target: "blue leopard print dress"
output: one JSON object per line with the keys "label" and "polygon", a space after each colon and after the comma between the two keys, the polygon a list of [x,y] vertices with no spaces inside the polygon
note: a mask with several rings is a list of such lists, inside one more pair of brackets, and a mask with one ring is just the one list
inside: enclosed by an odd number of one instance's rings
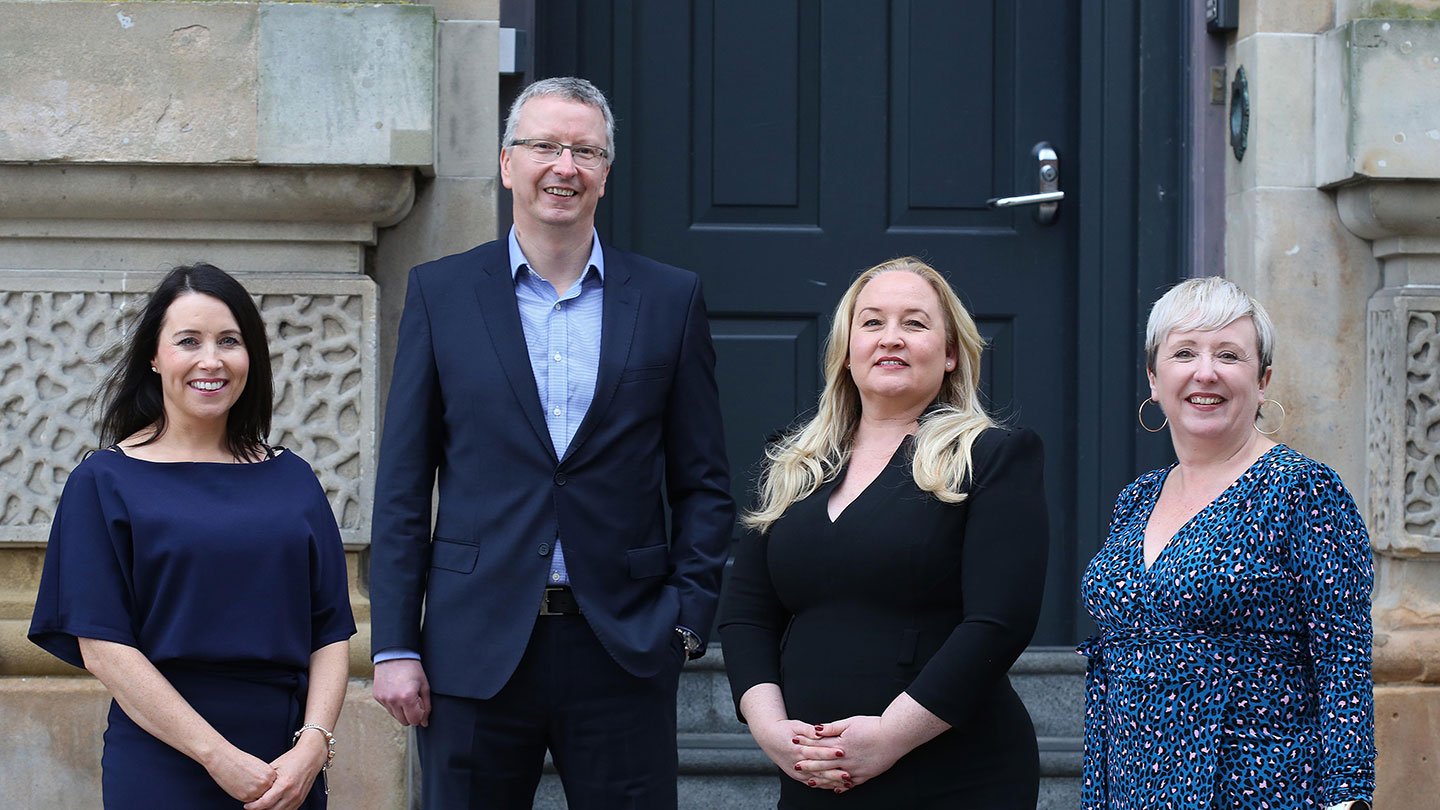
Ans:
{"label": "blue leopard print dress", "polygon": [[1083,806],[1086,810],[1253,808],[1283,810],[1324,807],[1343,800],[1371,797],[1374,785],[1371,594],[1373,573],[1368,535],[1353,500],[1333,470],[1281,445],[1268,450],[1229,488],[1179,530],[1148,571],[1142,562],[1143,531],[1170,469],[1147,472],[1118,497],[1107,541],[1085,571],[1081,597],[1101,631],[1078,649],[1088,657]]}

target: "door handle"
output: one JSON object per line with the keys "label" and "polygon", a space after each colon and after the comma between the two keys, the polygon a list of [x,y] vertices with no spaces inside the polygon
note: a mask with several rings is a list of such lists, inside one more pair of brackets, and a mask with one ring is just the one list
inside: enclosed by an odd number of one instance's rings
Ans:
{"label": "door handle", "polygon": [[987,201],[987,206],[994,208],[1005,208],[1029,205],[1036,205],[1031,215],[1039,225],[1051,225],[1058,216],[1059,202],[1064,199],[1065,193],[1059,189],[1059,165],[1058,155],[1047,141],[1040,141],[1032,148],[1031,155],[1035,162],[1037,175],[1037,193],[1024,195],[992,198]]}
{"label": "door handle", "polygon": [[987,201],[988,206],[994,208],[1003,208],[1046,203],[1051,202],[1057,202],[1065,197],[1064,191],[1054,191],[1011,197],[993,198]]}

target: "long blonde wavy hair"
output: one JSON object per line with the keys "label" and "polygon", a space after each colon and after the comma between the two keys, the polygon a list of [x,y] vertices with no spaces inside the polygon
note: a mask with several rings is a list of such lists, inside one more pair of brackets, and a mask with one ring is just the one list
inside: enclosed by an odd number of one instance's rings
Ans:
{"label": "long blonde wavy hair", "polygon": [[889,272],[911,272],[928,281],[937,294],[945,322],[947,345],[957,348],[957,369],[946,372],[934,404],[920,417],[912,453],[912,473],[917,486],[945,503],[963,502],[972,464],[971,449],[979,434],[996,424],[978,402],[979,365],[984,343],[974,321],[944,277],[917,257],[904,257],[885,262],[860,273],[838,304],[831,326],[824,360],[825,384],[814,418],[766,448],[766,459],[758,488],[759,505],[742,516],[742,525],[764,532],[794,503],[812,494],[818,487],[836,477],[849,458],[861,411],[860,395],[847,369],[850,336],[857,298],[863,288],[876,277]]}

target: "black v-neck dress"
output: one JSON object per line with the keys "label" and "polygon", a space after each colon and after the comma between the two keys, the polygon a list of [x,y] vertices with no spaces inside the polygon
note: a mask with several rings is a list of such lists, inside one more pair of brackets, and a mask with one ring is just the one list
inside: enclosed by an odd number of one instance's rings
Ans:
{"label": "black v-neck dress", "polygon": [[752,533],[742,540],[722,602],[720,633],[735,702],[756,683],[779,683],[789,717],[809,723],[828,723],[853,715],[880,715],[902,690],[953,728],[902,758],[892,769],[840,796],[781,775],[780,808],[985,807],[1034,809],[1038,790],[1038,755],[1033,726],[1006,673],[1032,637],[1040,607],[1048,549],[1048,521],[1042,481],[1043,449],[1034,431],[995,428],[982,433],[973,446],[973,482],[966,502],[947,505],[915,486],[910,463],[912,439],[907,438],[875,480],[832,523],[827,512],[828,499],[845,472],[793,506],[763,536]]}

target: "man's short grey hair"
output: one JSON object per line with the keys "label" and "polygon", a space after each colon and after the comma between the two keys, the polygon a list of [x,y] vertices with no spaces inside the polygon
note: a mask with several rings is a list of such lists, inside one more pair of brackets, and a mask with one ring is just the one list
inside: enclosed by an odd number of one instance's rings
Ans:
{"label": "man's short grey hair", "polygon": [[1147,371],[1155,372],[1158,349],[1173,332],[1211,331],[1223,328],[1241,317],[1250,316],[1256,331],[1261,376],[1271,366],[1274,347],[1274,331],[1271,319],[1263,306],[1234,283],[1222,277],[1208,277],[1187,280],[1173,287],[1153,305],[1147,322],[1145,347]]}
{"label": "man's short grey hair", "polygon": [[564,100],[581,103],[599,109],[603,114],[606,130],[607,164],[613,162],[615,155],[615,120],[605,95],[588,80],[575,77],[555,77],[536,81],[525,88],[512,104],[508,114],[503,141],[504,149],[513,146],[516,139],[521,109],[526,102],[537,97],[558,97]]}

